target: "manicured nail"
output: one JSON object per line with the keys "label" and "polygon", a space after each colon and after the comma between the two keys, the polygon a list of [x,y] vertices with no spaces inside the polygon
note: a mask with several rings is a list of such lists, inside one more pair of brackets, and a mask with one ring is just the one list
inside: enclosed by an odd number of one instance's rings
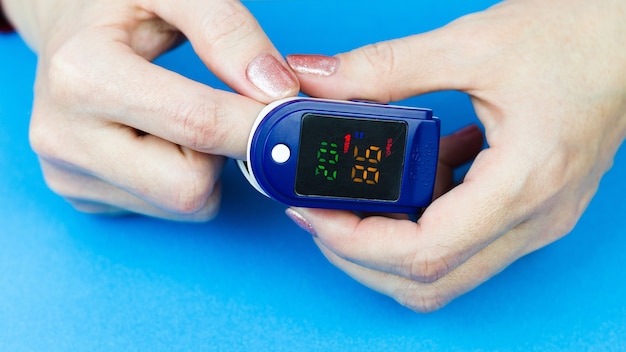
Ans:
{"label": "manicured nail", "polygon": [[260,90],[273,99],[278,99],[295,95],[299,92],[299,84],[295,76],[277,59],[271,54],[266,53],[258,56],[249,63],[247,69],[246,74],[249,81]]}
{"label": "manicured nail", "polygon": [[309,74],[326,77],[330,76],[336,72],[339,65],[339,59],[335,57],[320,55],[288,55],[286,59],[291,68],[298,73],[305,74]]}
{"label": "manicured nail", "polygon": [[294,209],[292,208],[288,208],[285,212],[287,216],[299,226],[303,229],[309,233],[314,237],[317,237],[317,234],[315,230],[309,221],[300,213]]}

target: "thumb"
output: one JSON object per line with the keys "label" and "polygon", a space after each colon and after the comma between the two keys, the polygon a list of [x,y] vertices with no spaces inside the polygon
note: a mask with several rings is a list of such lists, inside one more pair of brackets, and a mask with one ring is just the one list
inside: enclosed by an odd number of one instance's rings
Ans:
{"label": "thumb", "polygon": [[303,92],[318,97],[340,99],[364,99],[382,102],[396,101],[427,92],[442,90],[465,90],[469,88],[469,78],[458,47],[459,42],[451,28],[444,27],[435,31],[365,46],[333,57],[320,55],[288,55],[287,60],[291,68],[296,72]]}

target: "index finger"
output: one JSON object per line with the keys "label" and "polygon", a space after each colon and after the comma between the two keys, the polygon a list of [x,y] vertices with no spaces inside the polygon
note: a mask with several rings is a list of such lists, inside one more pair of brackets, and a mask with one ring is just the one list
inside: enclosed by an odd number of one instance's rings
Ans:
{"label": "index finger", "polygon": [[[58,101],[65,101],[67,97],[72,97],[68,107],[77,115],[94,116],[122,125],[129,126],[146,133],[157,136],[179,145],[202,152],[238,158],[245,158],[246,142],[254,119],[264,105],[253,100],[237,94],[214,89],[148,62],[123,43],[103,40],[90,40],[95,36],[115,36],[115,32],[108,29],[96,29],[76,36],[52,58],[48,77],[50,93],[59,97]],[[107,57],[107,60],[90,60],[90,58]],[[78,55],[75,48],[80,48]]]}

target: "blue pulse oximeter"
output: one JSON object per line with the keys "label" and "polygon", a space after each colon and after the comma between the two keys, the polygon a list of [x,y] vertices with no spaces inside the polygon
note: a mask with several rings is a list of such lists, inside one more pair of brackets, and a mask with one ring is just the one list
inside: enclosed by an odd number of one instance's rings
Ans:
{"label": "blue pulse oximeter", "polygon": [[271,198],[292,206],[379,212],[415,213],[432,201],[438,157],[440,130],[440,120],[432,116],[432,110],[355,101],[339,101],[298,97],[284,99],[268,105],[259,115],[253,126],[248,143],[247,162],[239,161],[239,166],[250,183],[260,192]]}

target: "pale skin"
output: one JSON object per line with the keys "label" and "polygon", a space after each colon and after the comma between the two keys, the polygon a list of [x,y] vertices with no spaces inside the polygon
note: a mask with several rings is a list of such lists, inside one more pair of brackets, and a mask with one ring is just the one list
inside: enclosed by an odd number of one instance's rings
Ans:
{"label": "pale skin", "polygon": [[[134,1],[4,0],[2,4],[17,29],[39,55],[35,98],[30,137],[49,186],[81,211],[100,213],[132,212],[174,220],[201,221],[211,218],[219,205],[219,173],[225,156],[243,158],[248,129],[231,126],[251,126],[257,112],[269,101],[296,94],[299,88],[310,95],[338,99],[393,101],[432,91],[451,89],[468,92],[484,128],[489,146],[478,155],[463,183],[448,191],[452,168],[474,158],[483,141],[476,127],[467,128],[442,140],[436,199],[415,223],[398,215],[361,217],[343,211],[292,209],[288,213],[313,234],[317,244],[332,263],[362,283],[417,311],[434,311],[498,273],[516,259],[564,236],[572,229],[592,197],[626,134],[626,3],[620,0],[582,1],[550,1],[522,0],[505,2],[486,11],[467,16],[435,31],[366,47],[331,58],[315,56],[292,56],[290,70],[249,13],[236,0],[195,1],[141,0]],[[175,43],[181,30],[209,69],[240,94],[217,91],[153,65],[149,62]],[[284,79],[269,83],[257,66],[267,64],[267,53],[277,61]]]}
{"label": "pale skin", "polygon": [[610,169],[615,154],[626,134],[626,2],[619,0],[587,1],[583,0],[557,1],[519,0],[505,2],[483,12],[466,16],[432,32],[369,46],[331,58],[310,56],[287,57],[298,75],[303,91],[315,96],[334,98],[361,98],[382,101],[393,101],[427,92],[448,89],[464,91],[470,95],[477,114],[485,129],[488,147],[479,154],[462,183],[434,201],[417,222],[379,216],[362,218],[345,211],[290,209],[288,214],[314,235],[315,241],[330,261],[358,281],[393,298],[409,308],[423,312],[436,310],[498,273],[518,258],[557,240],[570,232],[597,190],[601,177]]}
{"label": "pale skin", "polygon": [[[66,0],[3,0],[1,5],[20,34],[38,55],[35,95],[30,131],[31,146],[38,155],[45,180],[51,189],[66,199],[78,210],[91,213],[108,214],[135,213],[172,220],[189,221],[206,221],[214,216],[219,206],[220,196],[219,176],[226,156],[244,160],[248,133],[256,116],[266,103],[299,93],[299,84],[297,78],[247,9],[237,0],[185,1],[157,0],[111,0],[88,1]],[[149,62],[185,38],[189,39],[198,55],[210,70],[240,94],[216,90],[154,65]]]}
{"label": "pale skin", "polygon": [[[225,157],[244,158],[248,131],[256,115],[264,105],[276,99],[297,94],[299,87],[296,77],[246,8],[237,1],[106,0],[88,1],[66,0],[3,0],[2,5],[17,30],[38,55],[35,97],[30,130],[31,145],[39,156],[45,179],[51,189],[65,198],[79,210],[94,213],[118,213],[131,212],[180,221],[205,221],[214,216],[220,201],[219,176]],[[194,49],[210,70],[240,94],[216,90],[154,65],[150,62],[182,38],[182,33],[190,40]]]}

